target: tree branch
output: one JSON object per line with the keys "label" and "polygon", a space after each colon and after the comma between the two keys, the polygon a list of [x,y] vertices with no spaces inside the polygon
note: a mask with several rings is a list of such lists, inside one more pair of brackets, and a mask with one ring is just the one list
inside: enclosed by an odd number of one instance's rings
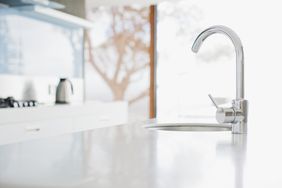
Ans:
{"label": "tree branch", "polygon": [[110,80],[107,76],[106,73],[103,72],[96,63],[95,64],[94,57],[92,52],[93,46],[92,48],[92,43],[88,32],[86,32],[85,36],[85,40],[88,45],[89,49],[88,50],[89,61],[94,68],[103,79],[104,79],[109,85],[111,81]]}

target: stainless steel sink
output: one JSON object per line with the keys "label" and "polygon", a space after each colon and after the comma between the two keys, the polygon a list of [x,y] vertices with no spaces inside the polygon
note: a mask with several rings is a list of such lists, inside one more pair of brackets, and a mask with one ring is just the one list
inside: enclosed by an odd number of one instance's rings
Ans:
{"label": "stainless steel sink", "polygon": [[203,132],[222,131],[231,131],[232,127],[231,125],[227,124],[219,124],[201,123],[158,123],[154,124],[150,124],[146,126],[145,127],[149,129],[156,130],[175,131],[189,131],[193,132],[194,131]]}

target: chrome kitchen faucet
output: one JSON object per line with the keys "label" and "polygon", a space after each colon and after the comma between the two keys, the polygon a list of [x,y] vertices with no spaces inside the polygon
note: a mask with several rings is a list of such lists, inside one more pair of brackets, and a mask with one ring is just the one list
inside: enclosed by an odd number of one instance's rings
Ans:
{"label": "chrome kitchen faucet", "polygon": [[228,27],[224,26],[212,26],[199,34],[194,43],[192,47],[192,51],[196,53],[198,52],[202,44],[206,38],[213,34],[220,33],[228,36],[231,40],[235,48],[236,56],[236,98],[232,102],[232,107],[228,108],[223,108],[218,106],[216,102],[211,95],[208,95],[217,109],[216,118],[219,123],[232,123],[232,133],[238,134],[242,134],[247,133],[248,107],[248,101],[244,99],[244,53],[242,44],[240,39],[236,33]]}

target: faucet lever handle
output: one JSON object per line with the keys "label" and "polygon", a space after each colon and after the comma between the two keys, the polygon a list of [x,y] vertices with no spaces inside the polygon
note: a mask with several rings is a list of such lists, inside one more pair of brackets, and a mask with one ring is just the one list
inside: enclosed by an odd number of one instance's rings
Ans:
{"label": "faucet lever handle", "polygon": [[214,98],[213,98],[211,94],[208,94],[209,97],[216,108],[219,109],[219,107],[216,102]]}

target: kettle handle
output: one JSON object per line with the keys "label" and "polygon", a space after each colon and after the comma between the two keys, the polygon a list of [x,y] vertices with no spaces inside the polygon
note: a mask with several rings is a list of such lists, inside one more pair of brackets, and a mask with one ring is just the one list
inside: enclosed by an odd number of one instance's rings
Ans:
{"label": "kettle handle", "polygon": [[72,94],[74,94],[74,90],[72,82],[68,79],[69,84],[70,82]]}

